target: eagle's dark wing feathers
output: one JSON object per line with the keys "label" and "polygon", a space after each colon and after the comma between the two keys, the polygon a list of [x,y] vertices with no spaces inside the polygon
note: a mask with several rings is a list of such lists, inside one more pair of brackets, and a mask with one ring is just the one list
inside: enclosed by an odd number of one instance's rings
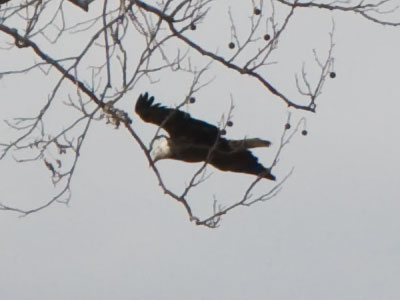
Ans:
{"label": "eagle's dark wing feathers", "polygon": [[137,101],[135,109],[136,113],[145,121],[158,125],[168,132],[171,138],[176,139],[184,139],[191,142],[206,145],[213,145],[218,137],[219,135],[219,129],[215,126],[203,121],[191,117],[190,114],[184,112],[177,109],[172,109],[162,106],[158,103],[154,103],[154,97],[149,97],[148,93],[140,95]]}
{"label": "eagle's dark wing feathers", "polygon": [[271,174],[270,170],[266,168],[258,162],[258,158],[253,155],[249,150],[242,150],[244,151],[222,152],[216,151],[212,156],[210,163],[215,167],[221,170],[251,174],[263,177],[271,180],[275,180],[275,176]]}

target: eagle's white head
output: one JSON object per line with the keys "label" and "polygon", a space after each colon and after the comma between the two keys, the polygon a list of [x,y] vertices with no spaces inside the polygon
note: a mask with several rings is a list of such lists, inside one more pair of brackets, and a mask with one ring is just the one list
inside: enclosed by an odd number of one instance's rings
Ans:
{"label": "eagle's white head", "polygon": [[171,155],[171,149],[170,147],[169,140],[166,136],[162,135],[163,136],[156,136],[151,145],[151,150],[150,155],[154,163],[161,159],[169,158]]}

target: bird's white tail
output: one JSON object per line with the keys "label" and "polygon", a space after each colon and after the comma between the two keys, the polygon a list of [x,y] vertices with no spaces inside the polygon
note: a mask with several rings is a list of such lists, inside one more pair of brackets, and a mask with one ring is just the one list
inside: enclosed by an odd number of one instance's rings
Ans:
{"label": "bird's white tail", "polygon": [[266,140],[264,140],[257,138],[249,138],[251,139],[235,140],[230,140],[229,143],[232,148],[238,151],[252,148],[267,147],[271,146],[271,142]]}

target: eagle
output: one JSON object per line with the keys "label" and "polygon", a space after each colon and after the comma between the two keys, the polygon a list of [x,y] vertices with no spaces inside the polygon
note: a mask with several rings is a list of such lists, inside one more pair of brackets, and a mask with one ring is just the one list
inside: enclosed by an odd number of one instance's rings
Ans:
{"label": "eagle", "polygon": [[227,139],[222,136],[225,132],[217,127],[204,121],[193,118],[187,113],[178,109],[164,107],[159,103],[154,103],[154,96],[150,97],[147,92],[139,96],[135,107],[135,111],[143,121],[155,124],[166,131],[169,136],[162,135],[156,136],[154,146],[150,153],[154,163],[161,159],[173,159],[188,162],[206,162],[218,169],[224,171],[236,172],[250,174],[271,180],[275,180],[275,176],[271,174],[270,170],[259,163],[257,158],[247,149],[259,147],[268,147],[272,144],[270,141],[254,138],[239,140],[233,140]]}

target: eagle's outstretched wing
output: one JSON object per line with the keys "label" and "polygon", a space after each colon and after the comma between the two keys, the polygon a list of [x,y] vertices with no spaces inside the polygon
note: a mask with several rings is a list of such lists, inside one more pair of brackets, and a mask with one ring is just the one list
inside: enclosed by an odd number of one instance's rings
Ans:
{"label": "eagle's outstretched wing", "polygon": [[219,136],[219,129],[215,126],[203,121],[191,117],[190,114],[184,112],[177,109],[172,109],[162,106],[158,103],[154,103],[154,97],[149,97],[147,91],[145,94],[141,94],[136,102],[135,111],[144,121],[158,125],[162,128],[167,131],[171,138],[176,139],[183,139],[187,141],[204,145],[213,145]]}
{"label": "eagle's outstretched wing", "polygon": [[256,175],[265,178],[272,180],[275,180],[275,176],[271,174],[270,170],[266,168],[260,163],[258,162],[258,158],[253,155],[249,150],[241,150],[243,151],[223,152],[215,151],[212,156],[210,163],[215,167],[221,170],[226,171],[237,172]]}

